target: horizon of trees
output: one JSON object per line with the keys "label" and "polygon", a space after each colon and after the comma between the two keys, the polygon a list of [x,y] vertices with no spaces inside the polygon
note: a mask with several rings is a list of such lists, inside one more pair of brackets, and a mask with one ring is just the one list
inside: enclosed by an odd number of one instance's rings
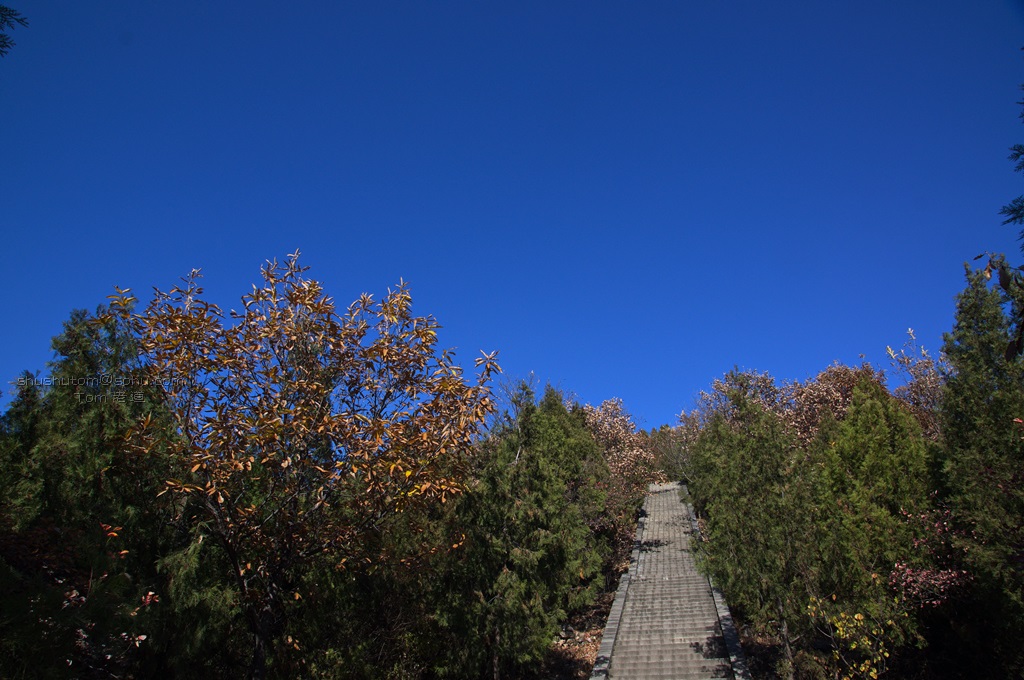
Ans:
{"label": "horizon of trees", "polygon": [[212,677],[537,677],[560,626],[614,584],[632,545],[636,516],[648,483],[659,474],[686,481],[704,530],[699,559],[737,612],[760,668],[769,677],[826,678],[1014,676],[1024,669],[1017,639],[1024,628],[1024,366],[1013,348],[1024,303],[1024,289],[999,282],[1000,258],[967,273],[954,324],[937,358],[910,342],[892,357],[892,369],[834,364],[809,381],[780,383],[766,373],[733,371],[715,382],[677,426],[640,432],[619,400],[584,407],[533,381],[506,382],[496,394],[497,357],[483,354],[476,379],[467,379],[450,353],[439,349],[434,318],[415,316],[404,284],[378,301],[365,295],[341,313],[293,255],[263,268],[264,285],[243,298],[243,312],[228,316],[205,300],[195,272],[142,309],[125,290],[94,314],[74,312],[55,341],[48,381],[25,372],[0,423],[0,628],[0,668],[8,675],[97,677],[202,674]]}

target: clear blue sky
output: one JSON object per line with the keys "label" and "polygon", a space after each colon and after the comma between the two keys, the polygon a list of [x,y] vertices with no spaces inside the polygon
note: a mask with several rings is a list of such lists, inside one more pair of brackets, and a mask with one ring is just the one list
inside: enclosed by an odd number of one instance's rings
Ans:
{"label": "clear blue sky", "polygon": [[444,328],[439,338],[469,366],[480,350],[498,350],[507,376],[536,375],[592,403],[620,396],[645,428],[672,422],[702,388],[735,365],[791,379],[807,379],[834,361],[887,363],[885,345],[901,346],[909,326],[933,350],[951,325],[964,262],[983,251],[1005,251],[1020,262],[1015,228],[1002,226],[998,209],[1024,189],[1006,158],[1010,144],[1024,141],[1018,102],[1024,75],[1024,8],[1020,2],[678,0],[671,2],[185,2],[3,0],[32,22],[11,32],[17,44],[0,65],[0,240],[7,291],[0,345],[0,380],[45,367],[52,337],[73,308],[96,308],[117,284],[140,292],[169,287],[194,267],[202,268],[210,299],[230,308],[258,279],[261,262],[300,249],[312,275],[344,306],[365,291],[379,296],[402,278],[411,283],[415,311],[436,316]]}

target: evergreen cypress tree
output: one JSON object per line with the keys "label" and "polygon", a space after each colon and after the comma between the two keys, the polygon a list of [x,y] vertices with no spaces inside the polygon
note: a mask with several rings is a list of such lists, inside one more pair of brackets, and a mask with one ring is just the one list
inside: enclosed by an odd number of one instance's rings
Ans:
{"label": "evergreen cypress tree", "polygon": [[[813,506],[803,501],[809,492],[805,472],[795,470],[801,460],[794,456],[797,442],[779,415],[767,409],[758,397],[764,391],[744,373],[727,375],[722,393],[724,399],[698,438],[691,457],[694,498],[705,514],[707,543],[702,544],[701,560],[737,611],[769,635],[778,636],[783,650],[782,674],[793,678],[793,640],[800,635],[806,598],[805,580],[812,565],[808,560],[808,532],[814,533],[807,514]],[[762,383],[765,376],[752,376]]]}
{"label": "evergreen cypress tree", "polygon": [[[896,606],[889,580],[896,564],[929,567],[915,556],[914,534],[905,521],[903,511],[923,510],[927,507],[928,471],[924,441],[914,417],[869,373],[853,384],[841,423],[827,408],[815,422],[813,438],[801,444],[797,428],[807,424],[787,409],[786,402],[763,398],[773,393],[763,376],[732,373],[716,384],[716,404],[691,451],[692,491],[705,520],[707,542],[701,545],[701,559],[740,615],[779,641],[781,656],[778,672],[785,677],[822,672],[827,666],[839,673],[883,671],[891,651],[903,644],[914,629],[905,605]],[[815,642],[830,643],[838,656],[823,657],[815,651]]]}
{"label": "evergreen cypress tree", "polygon": [[946,335],[944,349],[952,370],[947,377],[941,414],[945,461],[944,469],[949,501],[959,519],[966,565],[975,578],[972,600],[977,606],[971,619],[962,622],[964,635],[996,653],[985,655],[1002,666],[991,671],[1008,675],[1024,672],[1024,653],[1019,643],[1024,624],[1024,444],[1020,420],[1024,415],[1024,368],[1019,357],[1005,350],[1014,335],[1011,318],[1020,318],[1021,300],[988,287],[984,272],[967,271],[966,289],[958,296],[956,321],[952,332]]}
{"label": "evergreen cypress tree", "polygon": [[913,418],[880,383],[863,378],[854,390],[852,402],[845,419],[840,425],[835,450],[842,477],[836,479],[837,489],[877,506],[891,516],[898,517],[902,508],[908,511],[923,507],[927,499],[928,471],[926,449],[920,427]]}
{"label": "evergreen cypress tree", "polygon": [[[133,384],[131,369],[138,356],[129,336],[111,320],[103,322],[79,309],[52,343],[56,356],[49,375],[41,380],[27,373],[20,378],[17,397],[0,421],[0,512],[4,526],[2,538],[2,587],[7,615],[2,623],[6,655],[0,663],[1,670],[15,675],[29,669],[37,676],[66,677],[68,666],[113,673],[154,658],[151,637],[166,642],[166,636],[153,634],[162,624],[153,612],[163,590],[155,567],[160,545],[167,533],[153,506],[162,482],[158,469],[125,446],[125,435],[131,423],[145,415],[158,413],[150,386]],[[52,652],[44,657],[15,651],[20,644],[43,645]]]}
{"label": "evergreen cypress tree", "polygon": [[607,480],[607,469],[579,409],[568,412],[558,391],[549,387],[540,403],[535,405],[533,392],[524,384],[513,400],[518,417],[508,420],[481,448],[482,465],[476,483],[455,508],[455,514],[466,529],[465,547],[455,554],[445,589],[459,600],[441,614],[455,642],[445,669],[451,677],[506,677],[534,665],[543,655],[567,612],[590,601],[607,547],[598,544],[587,523],[603,509],[603,497],[597,483]]}
{"label": "evergreen cypress tree", "polygon": [[839,672],[881,673],[892,661],[893,653],[917,637],[916,618],[910,616],[917,606],[894,586],[903,570],[919,573],[933,565],[916,545],[914,530],[907,520],[909,514],[925,512],[929,506],[929,474],[926,445],[920,427],[909,410],[877,380],[865,376],[855,385],[849,407],[841,424],[827,418],[812,449],[821,453],[822,471],[826,484],[822,498],[824,538],[819,544],[821,564],[814,605],[817,626],[833,646],[834,658],[825,660]]}

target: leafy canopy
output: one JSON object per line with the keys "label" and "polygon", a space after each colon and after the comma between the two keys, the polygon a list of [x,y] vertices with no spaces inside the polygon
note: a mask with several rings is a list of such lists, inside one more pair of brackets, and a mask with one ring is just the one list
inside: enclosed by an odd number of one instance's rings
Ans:
{"label": "leafy canopy", "polygon": [[304,595],[296,589],[306,565],[326,557],[340,568],[361,568],[376,561],[380,534],[388,518],[409,509],[440,503],[461,492],[475,436],[492,408],[488,380],[498,369],[493,353],[476,360],[481,370],[475,382],[467,382],[449,351],[438,352],[435,319],[413,316],[408,288],[403,284],[377,302],[365,294],[341,314],[318,282],[306,278],[296,252],[282,264],[269,261],[262,271],[264,284],[242,298],[242,311],[225,315],[219,307],[203,299],[197,270],[168,292],[158,291],[146,308],[137,314],[128,290],[112,297],[113,315],[133,331],[143,359],[135,380],[161,387],[166,408],[174,416],[171,429],[143,420],[130,438],[138,450],[168,461],[173,474],[164,482],[179,522],[193,532],[196,542],[211,537],[222,554],[254,641],[251,675],[262,678],[266,657]]}

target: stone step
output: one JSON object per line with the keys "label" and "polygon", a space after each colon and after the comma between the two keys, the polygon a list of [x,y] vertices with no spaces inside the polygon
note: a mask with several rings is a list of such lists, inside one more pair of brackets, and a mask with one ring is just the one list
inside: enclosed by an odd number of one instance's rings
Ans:
{"label": "stone step", "polygon": [[[731,627],[731,615],[721,614],[707,578],[698,572],[691,547],[690,508],[680,500],[678,484],[650,486],[629,574],[624,577],[614,603],[592,678],[612,678],[616,680],[705,680],[713,678],[748,678],[744,663],[735,650],[730,654],[719,616]],[[732,659],[738,659],[735,674]]]}

